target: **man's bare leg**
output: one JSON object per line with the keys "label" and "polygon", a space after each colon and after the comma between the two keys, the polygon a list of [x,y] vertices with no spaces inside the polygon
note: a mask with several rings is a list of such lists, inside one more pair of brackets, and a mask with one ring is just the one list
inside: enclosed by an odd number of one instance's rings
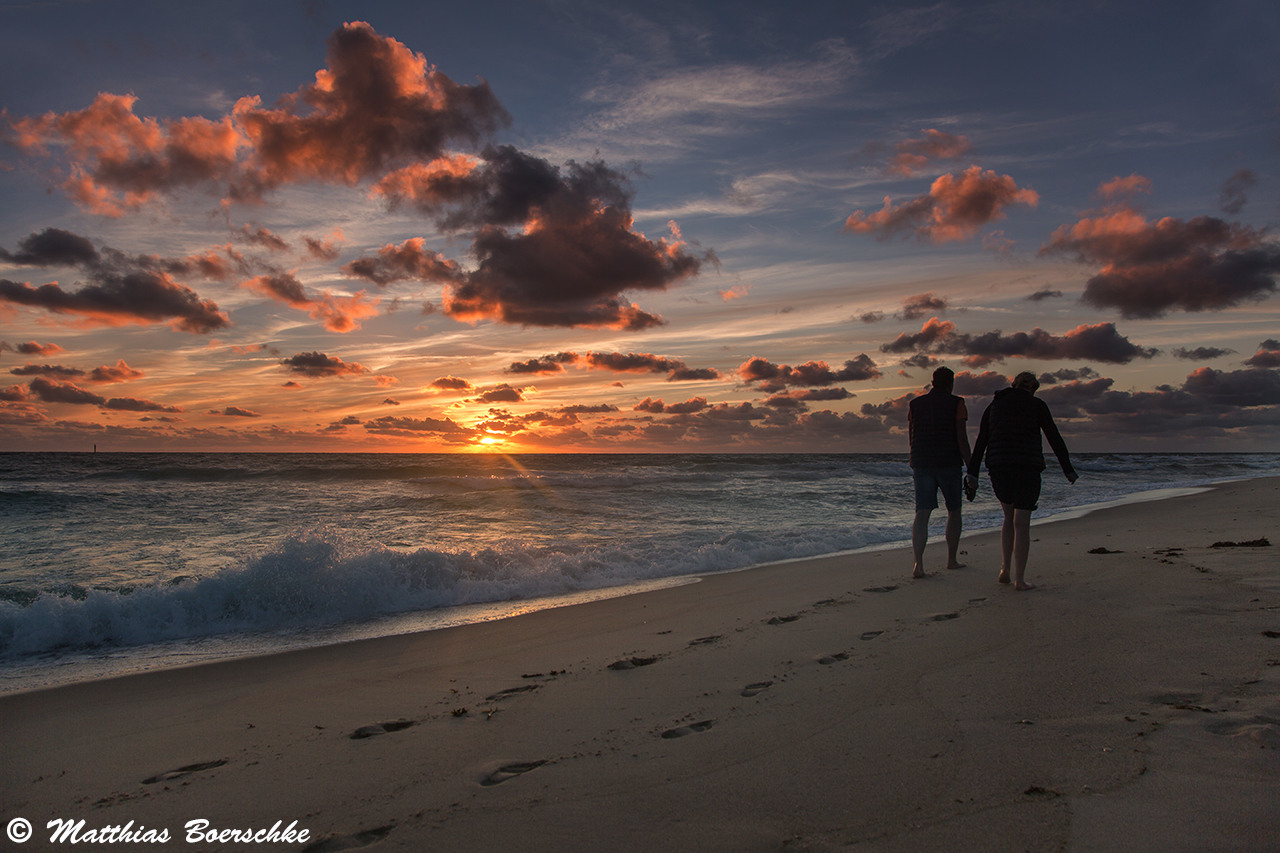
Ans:
{"label": "man's bare leg", "polygon": [[958,561],[958,551],[962,530],[962,514],[960,510],[948,511],[948,518],[946,530],[946,540],[948,551],[947,569],[960,569],[966,567]]}
{"label": "man's bare leg", "polygon": [[1024,575],[1029,555],[1031,510],[1015,509],[1013,516],[1014,538],[1014,585],[1016,590],[1034,590],[1035,586],[1024,581]]}
{"label": "man's bare leg", "polygon": [[928,525],[932,510],[917,510],[912,528],[912,541],[915,563],[914,562],[913,578],[922,578],[928,576],[924,570],[923,558],[928,536]]}

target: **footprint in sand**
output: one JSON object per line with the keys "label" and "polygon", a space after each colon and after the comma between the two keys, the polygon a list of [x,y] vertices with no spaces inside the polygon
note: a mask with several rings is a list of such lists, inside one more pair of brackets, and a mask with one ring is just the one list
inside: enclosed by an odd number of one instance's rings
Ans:
{"label": "footprint in sand", "polygon": [[546,764],[546,759],[530,762],[523,762],[504,764],[483,778],[480,783],[484,788],[494,786],[531,771]]}
{"label": "footprint in sand", "polygon": [[608,665],[608,669],[620,671],[629,670],[650,665],[660,660],[661,656],[653,656],[651,657],[634,657],[627,659],[616,661]]}
{"label": "footprint in sand", "polygon": [[773,625],[777,625],[784,624],[796,621],[801,618],[801,614],[794,614],[786,616],[776,616],[767,620],[766,624]]}
{"label": "footprint in sand", "polygon": [[870,587],[865,589],[864,592],[877,593],[886,593],[894,591],[900,588],[896,585],[888,585],[884,586]]}
{"label": "footprint in sand", "polygon": [[362,739],[402,730],[414,725],[413,721],[401,719],[401,720],[392,721],[360,727],[349,735],[349,739]]}
{"label": "footprint in sand", "polygon": [[514,688],[510,688],[491,695],[486,697],[486,701],[500,701],[516,695],[527,693],[539,689],[541,685],[535,684],[531,684]]}
{"label": "footprint in sand", "polygon": [[711,635],[705,637],[697,638],[688,642],[688,646],[704,645],[716,642],[722,638],[721,635]]}
{"label": "footprint in sand", "polygon": [[340,851],[361,848],[375,843],[382,840],[395,828],[395,824],[388,825],[358,832],[350,835],[338,836],[330,835],[311,844],[304,848],[302,853],[336,853]]}
{"label": "footprint in sand", "polygon": [[665,739],[670,739],[683,737],[690,734],[705,732],[714,726],[716,720],[706,720],[668,730],[662,733],[661,737]]}
{"label": "footprint in sand", "polygon": [[740,694],[744,697],[752,697],[759,694],[773,685],[773,681],[764,681],[747,685]]}
{"label": "footprint in sand", "polygon": [[142,784],[154,784],[160,782],[173,780],[190,774],[219,767],[229,763],[224,759],[193,764],[152,776],[142,780]]}
{"label": "footprint in sand", "polygon": [[867,631],[860,635],[860,639],[864,641],[870,640],[882,634],[883,630],[870,630],[872,631]]}
{"label": "footprint in sand", "polygon": [[849,656],[847,653],[839,652],[819,658],[817,662],[823,665],[831,665],[838,662],[848,660]]}
{"label": "footprint in sand", "polygon": [[953,620],[960,616],[960,612],[948,612],[944,613],[933,614],[928,620],[937,622]]}

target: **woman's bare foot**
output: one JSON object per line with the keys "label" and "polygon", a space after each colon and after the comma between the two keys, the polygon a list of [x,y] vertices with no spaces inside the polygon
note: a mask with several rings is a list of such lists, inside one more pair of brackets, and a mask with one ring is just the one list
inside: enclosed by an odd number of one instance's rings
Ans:
{"label": "woman's bare foot", "polygon": [[1014,587],[1018,591],[1022,591],[1031,590],[1037,588],[1033,585],[1025,582],[1020,582]]}
{"label": "woman's bare foot", "polygon": [[961,569],[966,568],[966,564],[957,562],[956,563],[947,565],[947,569],[952,570],[957,570]]}
{"label": "woman's bare foot", "polygon": [[1000,573],[998,577],[998,582],[1002,584],[1009,584],[1011,581],[1009,573],[1007,569],[1003,569]]}

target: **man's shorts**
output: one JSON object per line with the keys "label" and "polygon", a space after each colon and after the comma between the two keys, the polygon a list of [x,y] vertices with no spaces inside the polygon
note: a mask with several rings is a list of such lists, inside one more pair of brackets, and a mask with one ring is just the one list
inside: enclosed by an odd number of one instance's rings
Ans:
{"label": "man's shorts", "polygon": [[962,505],[963,469],[958,466],[953,468],[920,468],[912,469],[915,489],[915,505],[917,511],[934,509],[938,508],[937,493],[941,488],[947,509],[952,512],[960,510]]}
{"label": "man's shorts", "polygon": [[1000,468],[988,470],[993,491],[998,500],[1003,504],[1012,505],[1015,509],[1033,511],[1037,508],[1041,487],[1041,471],[1024,468]]}

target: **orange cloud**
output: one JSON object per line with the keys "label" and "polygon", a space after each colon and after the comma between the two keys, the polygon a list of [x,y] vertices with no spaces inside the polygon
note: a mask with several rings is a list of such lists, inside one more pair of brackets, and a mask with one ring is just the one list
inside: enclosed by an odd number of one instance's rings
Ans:
{"label": "orange cloud", "polygon": [[313,318],[322,320],[326,329],[333,332],[344,333],[360,328],[360,320],[377,315],[379,299],[369,303],[363,291],[351,296],[336,296],[327,292],[318,297],[309,296],[303,286],[292,273],[277,273],[257,276],[243,282],[242,286],[295,308],[307,311]]}
{"label": "orange cloud", "polygon": [[[1101,265],[1099,273],[1088,280],[1082,299],[1100,308],[1118,308],[1124,317],[1156,317],[1175,309],[1192,312],[1224,309],[1245,301],[1264,298],[1276,290],[1280,266],[1280,245],[1266,239],[1265,232],[1205,215],[1186,220],[1168,217],[1152,222],[1123,200],[1072,224],[1058,227],[1040,253],[1072,255],[1078,262]],[[1105,183],[1098,193],[1106,199],[1124,199],[1146,181],[1135,177]]]}
{"label": "orange cloud", "polygon": [[1039,197],[1034,190],[1019,188],[1009,175],[1004,176],[972,166],[959,175],[945,174],[934,180],[929,193],[895,206],[887,196],[882,210],[869,214],[859,210],[848,216],[845,228],[851,232],[873,234],[884,240],[904,231],[914,232],[919,239],[940,243],[965,239],[973,236],[985,224],[1004,217],[1004,208],[1014,204],[1038,205]]}
{"label": "orange cloud", "polygon": [[956,159],[968,153],[973,148],[967,136],[955,135],[934,129],[925,129],[923,138],[900,141],[895,146],[895,153],[889,162],[888,171],[892,174],[906,177],[918,174],[935,161],[940,160]]}

